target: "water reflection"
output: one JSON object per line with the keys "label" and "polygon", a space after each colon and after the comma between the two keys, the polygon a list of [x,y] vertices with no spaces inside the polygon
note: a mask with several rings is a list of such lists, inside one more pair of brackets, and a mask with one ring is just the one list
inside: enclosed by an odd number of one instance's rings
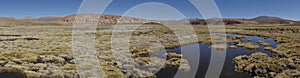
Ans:
{"label": "water reflection", "polygon": [[[244,36],[245,38],[244,42],[247,43],[247,40],[251,39],[253,44],[261,46],[260,47],[260,48],[256,50],[252,50],[241,48],[243,47],[238,47],[234,49],[227,49],[226,52],[226,57],[224,65],[220,78],[250,78],[252,77],[248,74],[243,72],[236,72],[234,66],[234,64],[232,60],[235,57],[241,55],[250,55],[255,52],[261,52],[265,53],[269,55],[271,55],[273,54],[269,51],[264,50],[264,46],[259,44],[258,43],[259,40],[261,40],[272,44],[272,48],[274,48],[277,46],[275,40],[270,38],[266,38],[255,36]],[[193,44],[191,45],[183,46],[178,48],[167,50],[167,52],[170,52],[181,53],[181,48],[191,48],[197,46],[201,47],[200,48],[200,58],[197,75],[196,76],[195,78],[204,78],[207,71],[211,56],[211,49],[209,44]],[[177,69],[171,67],[167,67],[167,68],[162,70],[156,74],[158,78],[173,78],[175,74],[177,71]],[[231,34],[227,34],[227,36],[242,36],[244,35]],[[189,61],[194,59],[191,58],[197,58],[195,57],[191,57],[187,55],[183,55],[185,58],[185,56],[190,58],[192,59],[186,59]],[[194,51],[184,50],[184,52],[193,52]],[[229,46],[235,44],[233,43],[228,43]],[[191,54],[193,53],[189,53]],[[192,67],[191,69],[193,69]]]}
{"label": "water reflection", "polygon": [[23,74],[19,73],[0,73],[0,78],[26,78]]}

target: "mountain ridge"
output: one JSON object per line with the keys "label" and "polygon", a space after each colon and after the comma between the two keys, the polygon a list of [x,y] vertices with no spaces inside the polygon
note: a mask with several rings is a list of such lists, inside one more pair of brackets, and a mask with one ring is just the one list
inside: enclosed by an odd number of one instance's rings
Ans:
{"label": "mountain ridge", "polygon": [[23,19],[10,18],[0,17],[0,25],[8,25],[12,24],[23,25],[63,25],[80,24],[84,24],[88,23],[93,24],[107,24],[126,23],[147,23],[151,22],[164,23],[168,23],[175,24],[179,22],[183,22],[183,21],[187,20],[189,24],[196,25],[207,25],[207,22],[213,22],[213,24],[220,24],[224,23],[226,25],[252,25],[269,24],[273,24],[292,25],[300,25],[300,22],[291,20],[283,19],[279,17],[269,16],[259,16],[251,19],[235,18],[215,18],[207,19],[195,18],[191,18],[179,20],[162,21],[158,20],[150,20],[139,18],[124,16],[109,15],[103,14],[75,14],[71,15],[62,17],[56,16],[47,16],[38,18],[34,18],[30,16],[27,16]]}
{"label": "mountain ridge", "polygon": [[269,16],[268,16],[259,16],[251,19],[254,20],[287,20],[279,17]]}

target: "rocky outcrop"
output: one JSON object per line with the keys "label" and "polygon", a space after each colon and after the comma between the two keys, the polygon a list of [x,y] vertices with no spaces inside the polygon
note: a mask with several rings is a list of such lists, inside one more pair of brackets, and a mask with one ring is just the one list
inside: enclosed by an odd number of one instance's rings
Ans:
{"label": "rocky outcrop", "polygon": [[64,23],[71,24],[108,24],[125,23],[141,23],[156,22],[153,20],[149,20],[138,18],[129,17],[125,16],[116,16],[100,14],[77,14],[73,15],[67,16],[63,18]]}
{"label": "rocky outcrop", "polygon": [[14,18],[8,18],[0,17],[0,25],[11,25],[20,23],[20,21]]}

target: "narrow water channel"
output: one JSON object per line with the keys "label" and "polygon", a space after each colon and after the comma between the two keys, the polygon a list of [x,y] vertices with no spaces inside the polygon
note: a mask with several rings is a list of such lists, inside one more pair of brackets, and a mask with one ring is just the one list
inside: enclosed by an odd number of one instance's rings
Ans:
{"label": "narrow water channel", "polygon": [[[251,77],[248,73],[242,72],[236,72],[234,66],[234,64],[232,60],[235,57],[241,55],[250,55],[256,52],[261,52],[265,53],[269,55],[271,55],[273,54],[269,51],[265,51],[263,45],[258,44],[258,41],[261,40],[272,44],[272,48],[274,48],[277,46],[275,40],[270,38],[266,38],[255,36],[243,36],[245,37],[245,41],[243,42],[247,42],[248,39],[251,39],[253,44],[261,46],[260,47],[260,48],[256,50],[250,50],[239,47],[235,49],[229,49],[229,47],[226,51],[226,57],[222,72],[220,76],[220,78],[251,78]],[[211,54],[211,49],[209,44],[190,44],[192,45],[183,46],[178,48],[167,50],[167,52],[172,52],[181,53],[181,48],[193,48],[191,47],[199,46],[200,50],[200,59],[198,67],[198,71],[197,74],[195,78],[204,78],[210,62]],[[155,75],[159,78],[173,78],[177,71],[177,69],[171,67],[165,68],[167,69],[162,70]],[[231,34],[227,34],[227,36],[242,36],[244,35]],[[228,43],[229,46],[234,44],[232,43]],[[192,51],[184,50],[188,52],[194,52]],[[194,59],[187,59],[189,61]],[[189,57],[192,58],[197,58],[195,57]],[[184,57],[186,56],[184,55],[183,55]],[[186,57],[188,57],[187,55]],[[191,69],[193,69],[192,67]]]}

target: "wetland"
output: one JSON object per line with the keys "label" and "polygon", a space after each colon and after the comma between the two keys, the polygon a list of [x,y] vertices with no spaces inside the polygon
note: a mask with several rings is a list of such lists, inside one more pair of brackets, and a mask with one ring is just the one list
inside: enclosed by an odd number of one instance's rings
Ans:
{"label": "wetland", "polygon": [[[155,77],[170,78],[174,76],[174,72],[178,71],[183,72],[187,72],[195,66],[190,66],[192,59],[181,59],[187,55],[182,54],[181,48],[190,48],[199,47],[200,59],[196,77],[204,77],[206,73],[211,56],[211,48],[226,49],[226,57],[220,78],[237,77],[245,77],[249,78],[256,77],[275,77],[279,78],[290,77],[294,78],[300,76],[300,52],[299,32],[294,30],[300,30],[299,26],[226,26],[226,31],[227,35],[225,35],[227,45],[217,46],[211,45],[211,37],[207,26],[197,25],[193,26],[195,34],[184,31],[185,25],[174,25],[174,29],[159,25],[147,25],[139,27],[132,32],[127,31],[117,32],[123,34],[131,34],[129,41],[129,47],[128,52],[132,55],[123,55],[127,57],[132,57],[137,65],[147,66],[146,70],[139,69],[133,65],[124,64],[127,60],[117,60],[121,58],[114,57],[113,51],[123,52],[124,50],[112,48],[111,36],[114,34],[112,30],[131,30],[136,27],[133,25],[125,25],[117,29],[112,28],[110,24],[106,26],[98,26],[96,33],[84,33],[87,35],[95,35],[95,46],[99,63],[107,77],[108,78],[123,78],[145,76],[151,78]],[[4,26],[0,28],[1,32],[0,47],[0,77],[11,77],[12,74],[18,74],[20,73],[28,78],[79,78],[77,71],[75,59],[77,55],[72,52],[72,27],[73,26]],[[130,69],[130,68],[143,73],[133,74],[129,71],[124,71],[124,69]],[[152,54],[157,54],[168,59],[154,58],[150,58]],[[163,69],[156,69],[161,62],[166,62],[163,65]],[[190,54],[198,54],[193,51],[185,50],[185,53]],[[161,70],[157,73],[153,73],[152,70]],[[113,42],[121,45],[122,42]],[[115,37],[123,37],[122,35],[118,35]],[[160,52],[164,50],[167,54]],[[180,35],[176,35],[179,31]]]}

